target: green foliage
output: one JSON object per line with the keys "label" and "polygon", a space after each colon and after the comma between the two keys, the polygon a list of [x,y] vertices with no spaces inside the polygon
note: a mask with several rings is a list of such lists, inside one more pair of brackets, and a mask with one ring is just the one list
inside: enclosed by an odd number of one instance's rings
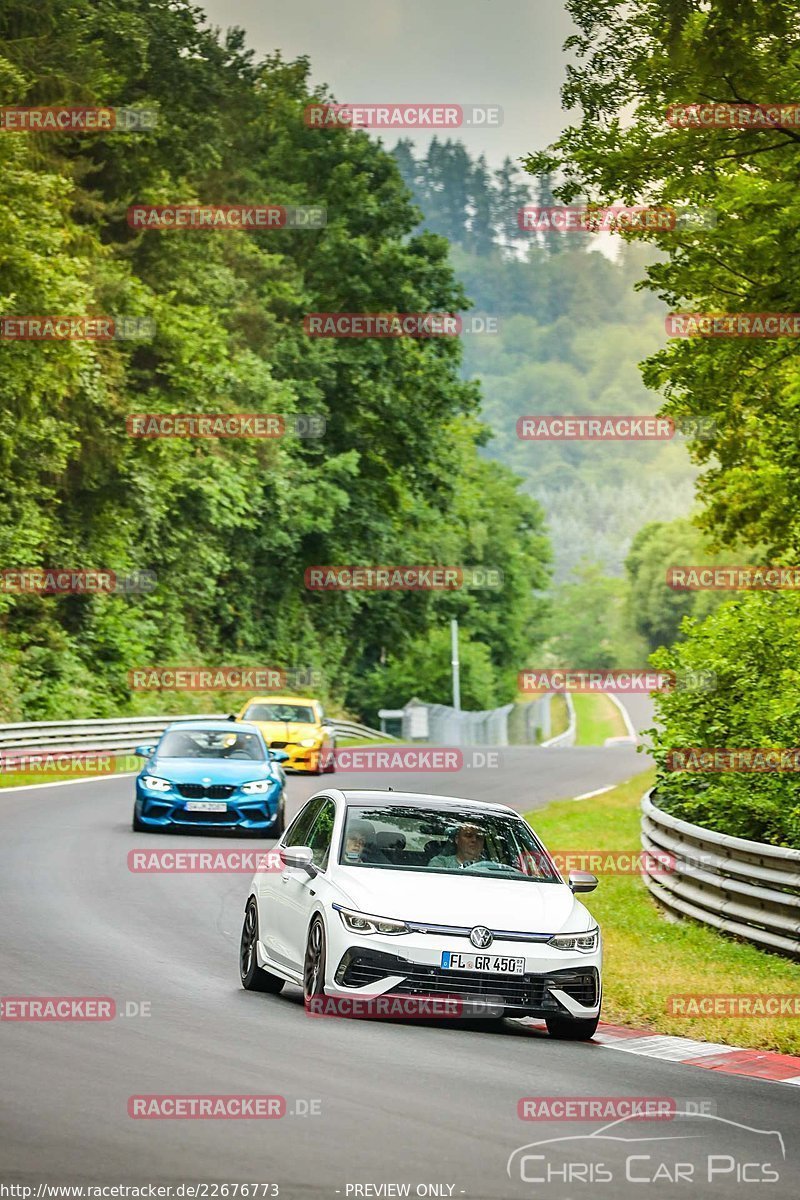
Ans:
{"label": "green foliage", "polygon": [[[357,686],[360,710],[375,721],[379,707],[400,708],[414,696],[428,703],[452,705],[451,637],[449,624],[428,630],[409,644],[402,655],[389,654],[385,664],[378,664]],[[490,648],[485,643],[467,640],[462,633],[459,640],[461,709],[476,711],[492,708],[509,701],[508,696],[499,696]]]}
{"label": "green foliage", "polygon": [[[520,641],[537,637],[538,609],[531,590],[546,581],[547,547],[539,508],[517,492],[517,480],[479,459],[478,389],[460,378],[460,349],[455,339],[337,340],[307,338],[301,322],[306,311],[453,311],[467,305],[440,237],[422,231],[394,159],[362,131],[308,129],[302,118],[311,93],[306,60],[254,62],[238,30],[222,38],[202,26],[202,12],[180,0],[70,0],[38,10],[13,0],[0,18],[0,99],[1,103],[138,105],[160,111],[160,124],[145,132],[65,136],[5,133],[0,141],[0,227],[3,267],[0,301],[3,313],[142,315],[157,323],[152,341],[2,343],[0,385],[0,564],[5,567],[55,566],[155,571],[159,586],[146,596],[0,597],[0,719],[94,715],[173,703],[174,697],[130,697],[126,669],[151,663],[253,663],[315,669],[323,673],[325,699],[348,704],[363,674],[457,612],[468,635],[492,640],[491,685],[499,688],[518,666]],[[332,563],[483,563],[507,565],[508,588],[496,595],[316,594],[303,589],[305,566]],[[248,234],[133,231],[124,217],[131,202],[265,202],[326,205],[326,229]],[[328,420],[324,439],[264,441],[200,439],[141,441],[125,435],[126,413],[151,412],[316,413]]]}
{"label": "green foliage", "polygon": [[675,772],[667,770],[667,752],[675,748],[796,748],[800,743],[800,597],[791,592],[753,592],[727,601],[701,623],[687,618],[683,628],[684,638],[670,650],[659,650],[651,660],[658,668],[678,673],[713,672],[717,678],[715,690],[677,689],[656,698],[657,727],[650,731],[658,770],[659,803],[674,815],[718,831],[781,845],[800,847],[800,776],[795,772]]}
{"label": "green foliage", "polygon": [[554,589],[546,628],[547,638],[543,652],[554,665],[567,668],[600,670],[613,668],[638,669],[645,665],[647,651],[640,637],[632,635],[627,622],[627,588],[624,580],[606,576],[599,564],[583,562],[568,580]]}
{"label": "green foliage", "polygon": [[[568,7],[579,32],[567,43],[574,57],[563,92],[565,106],[581,109],[580,123],[567,128],[552,148],[528,159],[530,173],[561,172],[559,195],[565,202],[580,194],[600,203],[625,202],[700,206],[716,213],[716,227],[648,233],[663,257],[648,269],[646,285],[677,312],[798,312],[796,188],[800,135],[794,127],[749,129],[671,128],[665,119],[668,105],[697,102],[796,103],[800,47],[796,4],[788,0],[701,4],[684,0],[606,0],[570,0]],[[729,545],[742,539],[785,561],[794,561],[800,548],[800,435],[797,418],[800,383],[796,338],[678,339],[648,360],[643,375],[648,386],[664,390],[667,414],[715,421],[716,435],[693,446],[694,460],[709,466],[700,483],[705,525]]]}
{"label": "green foliage", "polygon": [[730,563],[732,557],[740,564],[758,563],[764,559],[755,550],[740,546],[733,555],[728,551],[711,551],[707,537],[688,519],[682,518],[671,522],[655,522],[644,525],[634,538],[625,565],[629,588],[627,601],[629,617],[633,629],[644,638],[650,651],[664,645],[669,646],[679,638],[682,620],[688,615],[701,620],[731,596],[724,591],[681,591],[670,588],[666,581],[668,568],[680,565],[718,565]]}

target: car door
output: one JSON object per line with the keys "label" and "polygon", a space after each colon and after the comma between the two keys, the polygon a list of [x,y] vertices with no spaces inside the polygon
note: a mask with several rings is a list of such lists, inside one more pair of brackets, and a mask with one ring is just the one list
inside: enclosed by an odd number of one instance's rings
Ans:
{"label": "car door", "polygon": [[[285,915],[285,906],[291,891],[289,884],[291,878],[300,875],[308,879],[307,873],[286,868],[282,870],[269,870],[259,874],[257,882],[259,905],[259,939],[264,946],[269,957],[279,965],[290,966],[295,962],[286,945],[288,924]],[[307,845],[316,819],[324,802],[324,796],[311,798],[302,809],[279,842],[280,846]]]}
{"label": "car door", "polygon": [[[312,909],[321,883],[320,876],[311,877],[305,870],[288,869],[281,878],[281,921],[286,950],[291,966],[297,970],[301,970],[305,952],[306,937]],[[324,797],[305,844],[310,847],[314,856],[314,864],[323,877],[327,868],[336,813],[335,801]]]}

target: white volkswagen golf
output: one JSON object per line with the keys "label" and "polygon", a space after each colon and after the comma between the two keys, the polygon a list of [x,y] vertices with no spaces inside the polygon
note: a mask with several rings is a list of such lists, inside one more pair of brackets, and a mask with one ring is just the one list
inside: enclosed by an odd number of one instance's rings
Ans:
{"label": "white volkswagen golf", "polygon": [[240,978],[245,989],[278,993],[286,982],[302,986],[307,1005],[321,997],[458,997],[468,1001],[492,1000],[504,1015],[543,1017],[552,1036],[585,1040],[595,1033],[600,1013],[602,947],[598,924],[574,893],[594,890],[598,881],[590,874],[573,872],[566,883],[528,824],[510,808],[462,799],[396,792],[328,789],[310,798],[278,843],[278,867],[255,874],[246,906],[240,953]]}

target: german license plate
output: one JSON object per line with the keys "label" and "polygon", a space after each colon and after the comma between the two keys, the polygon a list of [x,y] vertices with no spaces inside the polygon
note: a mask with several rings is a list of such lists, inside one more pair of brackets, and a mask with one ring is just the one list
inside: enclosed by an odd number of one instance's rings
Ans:
{"label": "german license plate", "polygon": [[517,975],[524,974],[525,968],[525,959],[521,957],[513,957],[476,953],[463,954],[458,952],[446,952],[442,952],[441,967],[446,970],[454,970],[475,971],[496,974],[506,974]]}
{"label": "german license plate", "polygon": [[192,812],[226,812],[228,807],[226,802],[222,801],[188,801],[185,806],[186,810]]}

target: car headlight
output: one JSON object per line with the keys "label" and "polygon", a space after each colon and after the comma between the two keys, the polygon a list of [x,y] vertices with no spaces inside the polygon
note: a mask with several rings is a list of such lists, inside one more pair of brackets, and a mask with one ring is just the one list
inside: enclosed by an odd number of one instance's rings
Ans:
{"label": "car headlight", "polygon": [[308,748],[313,747],[317,744],[318,738],[307,738],[301,740],[298,744],[302,747]]}
{"label": "car headlight", "polygon": [[595,951],[599,943],[599,927],[595,927],[583,934],[559,935],[555,936],[548,941],[548,945],[561,950],[588,953]]}
{"label": "car headlight", "polygon": [[241,789],[242,793],[248,795],[265,793],[269,791],[272,785],[269,780],[259,780],[242,784]]}
{"label": "car headlight", "polygon": [[164,792],[171,790],[172,785],[169,781],[149,775],[142,776],[142,784],[151,791]]}
{"label": "car headlight", "polygon": [[355,910],[350,910],[334,904],[344,925],[349,931],[365,935],[377,933],[387,935],[400,935],[410,932],[406,923],[398,920],[365,914]]}

